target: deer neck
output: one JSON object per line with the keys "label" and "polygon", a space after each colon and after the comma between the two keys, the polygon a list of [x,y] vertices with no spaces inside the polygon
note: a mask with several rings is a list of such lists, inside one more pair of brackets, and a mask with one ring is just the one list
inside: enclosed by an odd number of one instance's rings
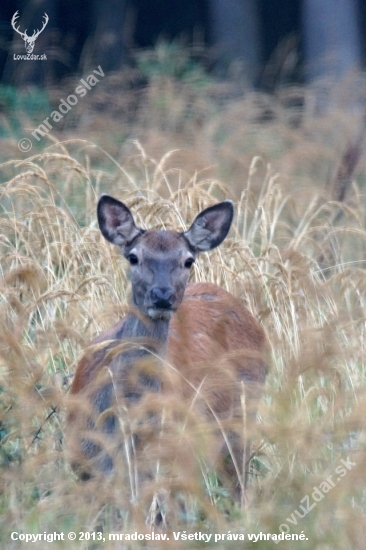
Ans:
{"label": "deer neck", "polygon": [[124,341],[131,342],[132,347],[128,354],[130,358],[135,357],[137,358],[152,354],[162,357],[165,355],[167,345],[170,322],[170,319],[160,318],[152,319],[133,309],[127,314],[120,338]]}
{"label": "deer neck", "polygon": [[151,364],[145,373],[144,370],[144,359],[150,357],[163,357],[166,351],[170,320],[162,318],[155,319],[151,319],[138,313],[134,314],[133,309],[127,316],[121,331],[118,336],[121,343],[126,344],[126,347],[115,357],[110,366],[112,372],[115,377],[115,381],[116,387],[119,387],[122,395],[127,399],[131,401],[136,401],[143,395],[146,390],[151,391],[159,391],[161,387],[161,381],[159,372]]}

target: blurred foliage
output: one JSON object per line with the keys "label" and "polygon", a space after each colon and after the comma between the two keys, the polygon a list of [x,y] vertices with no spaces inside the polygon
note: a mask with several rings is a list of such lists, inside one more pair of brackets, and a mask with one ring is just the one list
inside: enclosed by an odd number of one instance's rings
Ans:
{"label": "blurred foliage", "polygon": [[[27,104],[27,92],[8,89],[1,95],[3,130],[1,141],[0,230],[0,534],[4,548],[9,544],[9,532],[95,531],[102,527],[105,532],[147,532],[146,521],[162,486],[171,496],[166,500],[168,529],[216,532],[278,533],[280,524],[287,523],[293,531],[304,531],[308,539],[300,544],[306,550],[364,549],[365,501],[365,289],[365,143],[358,132],[360,116],[335,103],[322,117],[316,113],[312,89],[293,87],[277,90],[276,95],[240,91],[202,77],[191,54],[182,54],[174,44],[140,56],[138,69],[113,75],[98,83],[72,110],[72,122],[53,128],[28,154],[18,150],[13,115],[25,137],[31,137],[29,119],[38,126],[57,104],[75,89],[81,78],[65,82],[62,87],[40,93],[34,104]],[[179,432],[185,445],[178,447],[176,437],[166,438],[166,454],[177,452],[178,476],[194,461],[196,473],[178,480],[157,462],[157,476],[138,501],[131,499],[128,471],[122,468],[118,475],[84,484],[76,480],[68,462],[64,430],[69,386],[79,357],[92,336],[112,325],[125,313],[129,292],[127,266],[114,249],[102,239],[97,226],[94,202],[103,191],[127,201],[141,227],[184,227],[200,209],[226,197],[235,200],[236,219],[229,239],[218,249],[200,259],[194,267],[194,279],[216,282],[242,300],[264,326],[273,350],[271,369],[258,415],[248,491],[249,507],[239,510],[205,461],[207,431],[201,424],[171,425],[167,435]],[[335,485],[305,517],[299,517],[301,500],[332,475]],[[344,170],[350,143],[356,143],[360,154],[353,170]],[[357,465],[338,480],[334,470],[348,458]],[[330,92],[347,100],[347,81]],[[274,542],[258,541],[255,548],[278,548]],[[335,190],[344,181],[344,200],[337,200]],[[198,546],[194,543],[175,541],[178,549]],[[233,541],[221,542],[218,548],[233,548]]]}
{"label": "blurred foliage", "polygon": [[194,59],[192,50],[183,47],[176,41],[170,42],[159,40],[154,48],[141,50],[135,54],[135,58],[137,66],[143,77],[145,77],[148,83],[152,80],[167,77],[176,79],[197,89],[203,90],[207,88],[213,81],[212,77],[205,71],[198,59]]}
{"label": "blurred foliage", "polygon": [[51,110],[50,100],[47,91],[36,87],[32,87],[23,90],[17,87],[0,85],[0,117],[4,123],[0,125],[0,138],[8,137],[14,133],[18,136],[24,129],[24,119],[28,119],[35,123],[41,118],[44,118]]}

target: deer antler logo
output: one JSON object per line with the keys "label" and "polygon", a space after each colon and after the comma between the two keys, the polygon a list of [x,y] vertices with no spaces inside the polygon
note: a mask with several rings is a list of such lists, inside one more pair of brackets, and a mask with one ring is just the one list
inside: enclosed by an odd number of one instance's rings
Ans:
{"label": "deer antler logo", "polygon": [[19,15],[18,16],[19,11],[16,11],[12,18],[11,23],[12,26],[15,31],[20,34],[20,35],[25,42],[25,48],[28,54],[32,53],[34,48],[35,42],[40,34],[44,29],[49,21],[49,17],[45,12],[44,17],[43,27],[39,30],[34,30],[33,35],[29,37],[27,34],[27,29],[22,33],[15,25]]}

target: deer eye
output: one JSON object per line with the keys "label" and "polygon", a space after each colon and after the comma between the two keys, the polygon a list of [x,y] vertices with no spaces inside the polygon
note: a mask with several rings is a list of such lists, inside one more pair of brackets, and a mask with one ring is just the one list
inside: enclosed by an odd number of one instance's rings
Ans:
{"label": "deer eye", "polygon": [[188,258],[185,262],[184,267],[188,269],[190,269],[194,262],[195,261],[194,258]]}
{"label": "deer eye", "polygon": [[137,265],[138,263],[138,259],[136,255],[134,254],[130,254],[127,258],[130,263],[130,265]]}

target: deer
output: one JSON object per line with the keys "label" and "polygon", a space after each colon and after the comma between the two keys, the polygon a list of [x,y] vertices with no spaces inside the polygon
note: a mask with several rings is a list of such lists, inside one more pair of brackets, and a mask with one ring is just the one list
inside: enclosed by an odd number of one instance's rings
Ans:
{"label": "deer", "polygon": [[[157,396],[162,403],[170,391],[174,393],[175,402],[186,399],[196,403],[199,414],[210,416],[219,422],[244,413],[246,428],[255,423],[257,406],[267,374],[268,344],[263,327],[246,307],[233,295],[216,284],[208,282],[188,282],[192,267],[198,255],[216,248],[227,236],[233,220],[234,210],[232,201],[225,200],[200,211],[187,231],[144,229],[137,226],[130,210],[124,203],[104,193],[97,203],[97,217],[100,230],[107,241],[117,246],[130,264],[131,298],[128,313],[112,327],[96,337],[79,362],[70,389],[70,397],[73,403],[67,419],[70,434],[72,466],[82,479],[86,480],[98,473],[109,476],[117,466],[122,436],[118,418],[118,405],[130,411],[149,395]],[[217,434],[218,445],[214,455],[214,461],[233,495],[234,501],[244,502],[250,456],[250,441],[244,439],[241,429]],[[176,374],[172,381],[164,374],[164,365],[170,365]],[[135,444],[143,447],[143,437],[136,436]],[[151,422],[154,430],[154,421],[151,414],[145,422]],[[149,363],[149,359],[155,359],[154,368]]]}
{"label": "deer", "polygon": [[27,29],[23,32],[18,28],[16,26],[17,19],[19,18],[19,10],[12,16],[11,24],[13,28],[21,37],[25,43],[25,48],[27,53],[30,54],[32,53],[35,45],[35,41],[44,29],[48,23],[49,19],[48,15],[44,12],[44,19],[42,27],[40,30],[34,30],[32,36],[27,36]]}

